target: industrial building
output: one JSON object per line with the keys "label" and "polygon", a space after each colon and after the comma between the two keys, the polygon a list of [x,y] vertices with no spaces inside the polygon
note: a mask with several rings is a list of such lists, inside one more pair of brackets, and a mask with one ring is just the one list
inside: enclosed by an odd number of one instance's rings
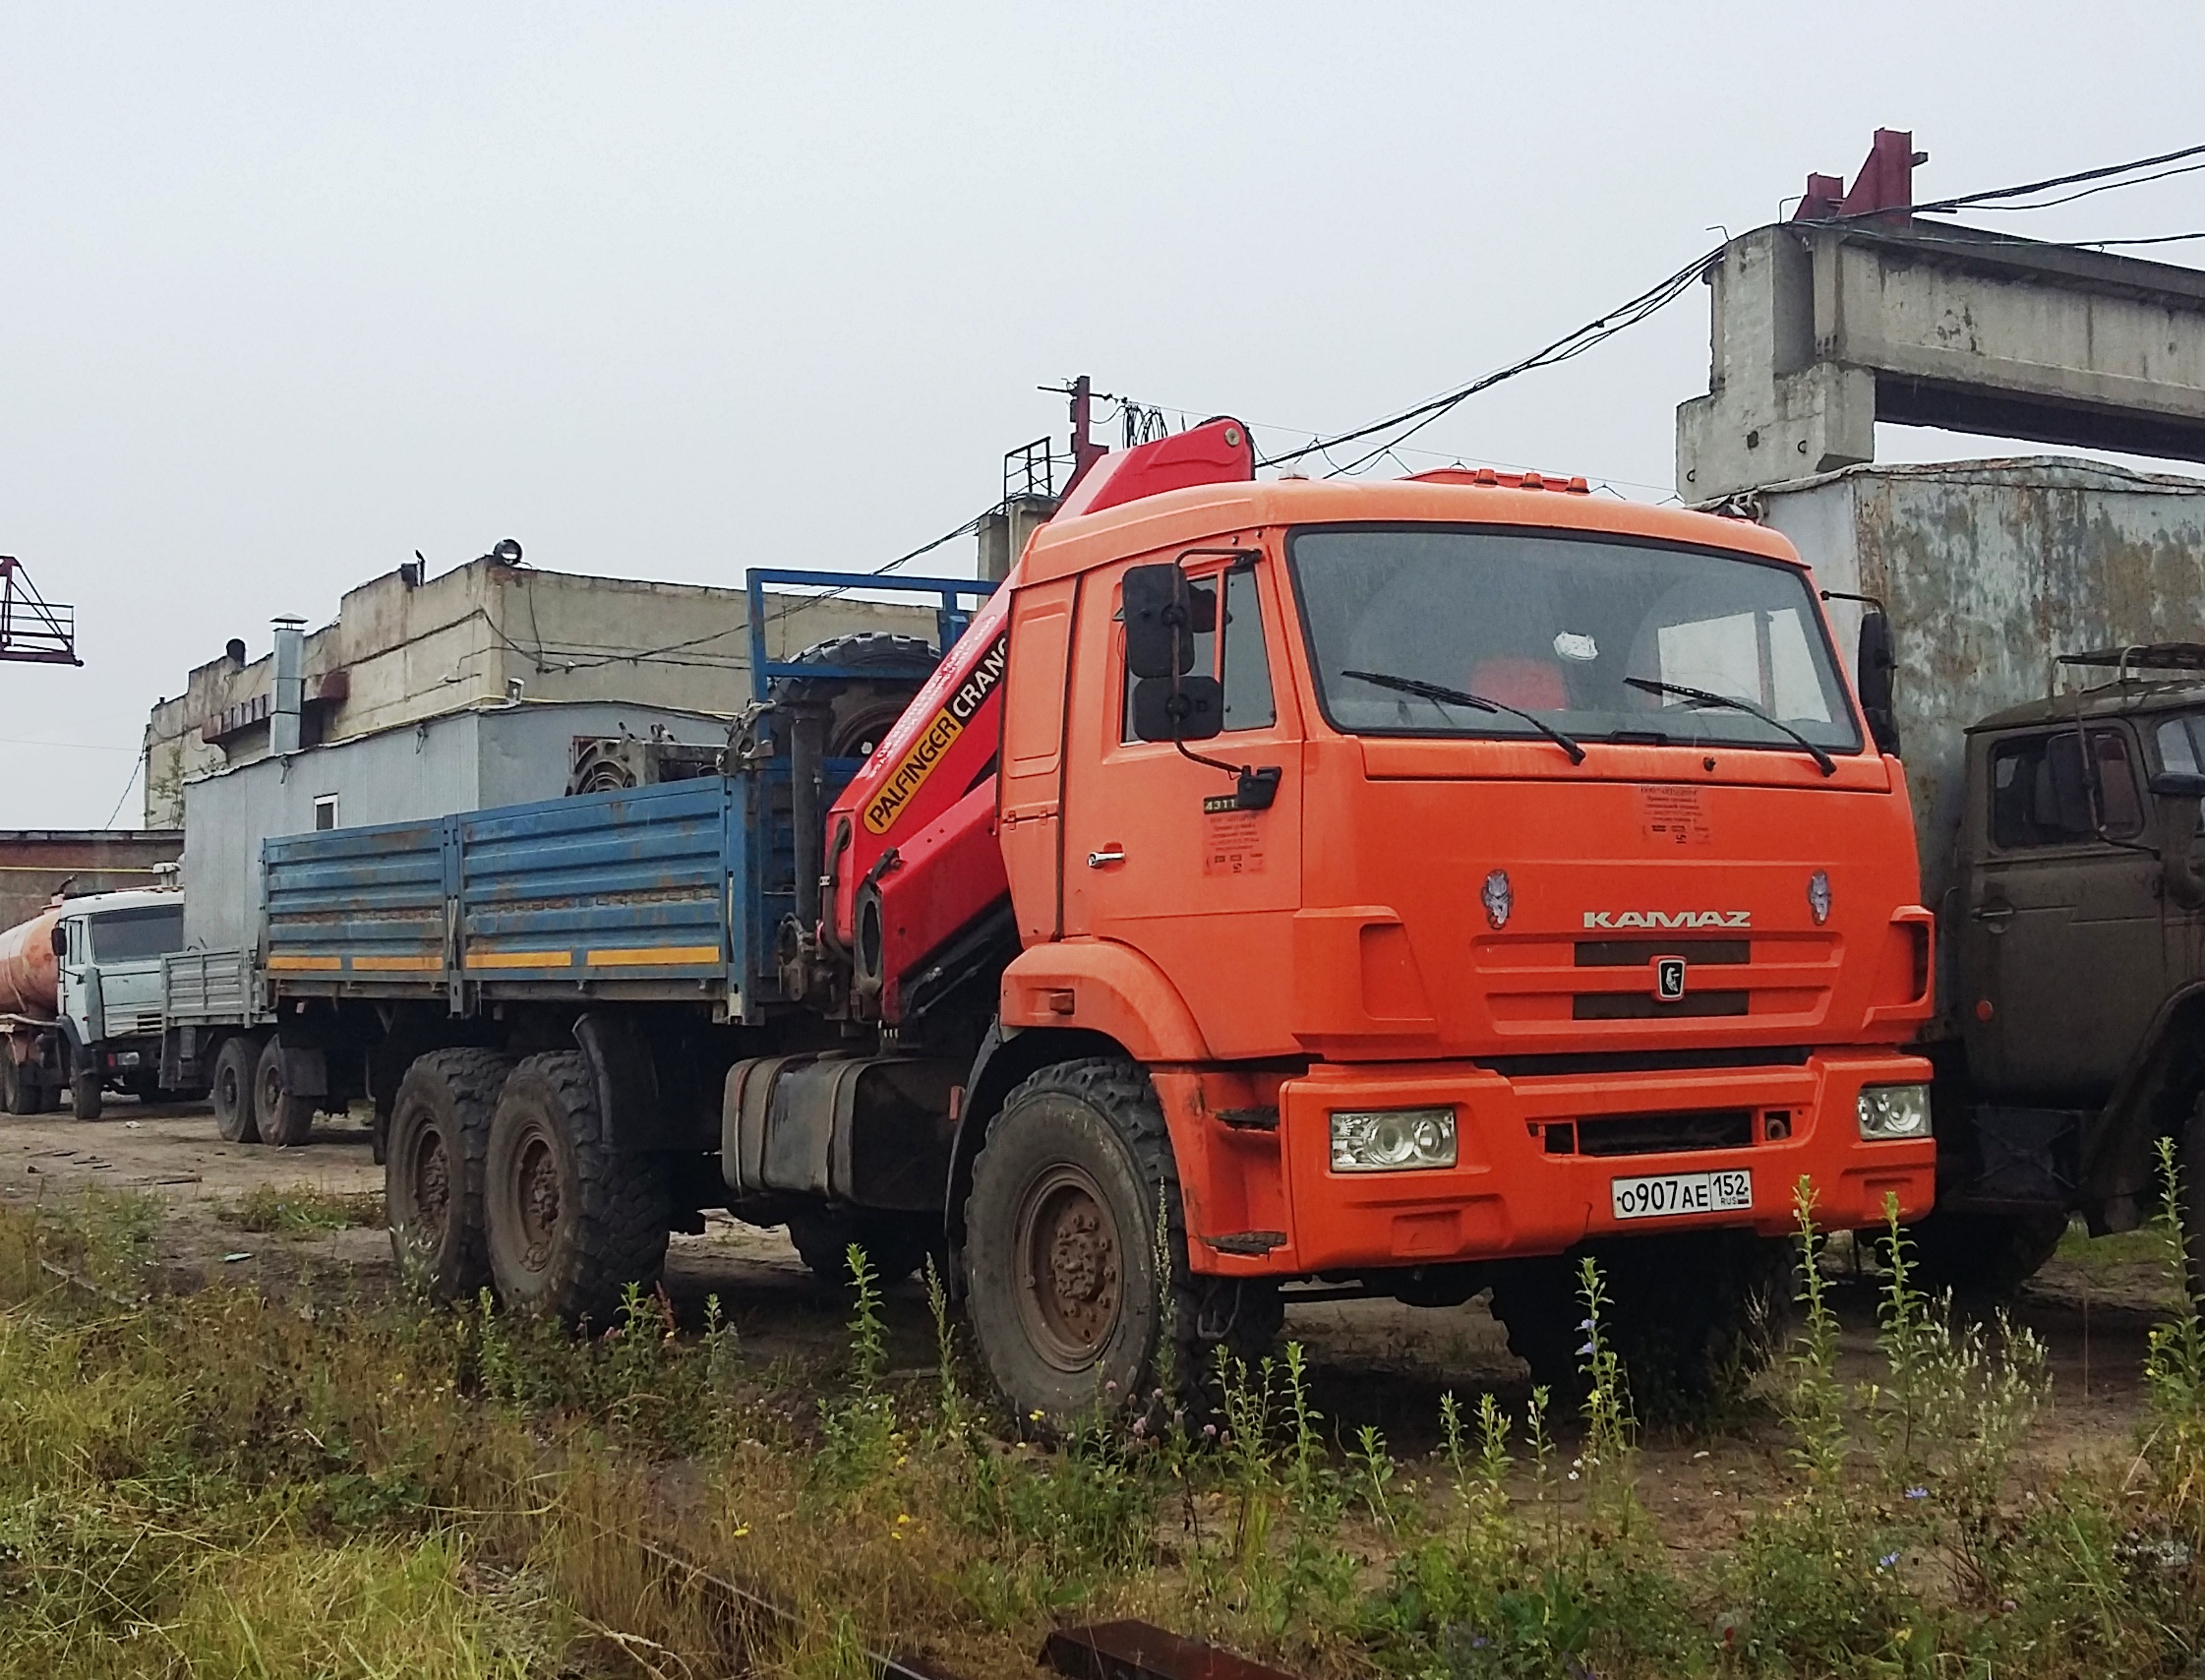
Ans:
{"label": "industrial building", "polygon": [[[299,747],[346,741],[483,707],[600,701],[723,717],[740,710],[748,697],[747,601],[744,589],[544,571],[519,563],[517,544],[430,579],[411,564],[346,592],[334,622],[303,634],[296,709]],[[243,640],[233,640],[224,654],[193,669],[182,692],[153,706],[142,749],[147,827],[174,827],[183,821],[185,783],[270,756],[271,736],[287,709],[278,695],[272,655],[247,661]],[[932,636],[932,612],[841,597],[769,596],[766,649],[778,658],[837,635],[871,630]]]}

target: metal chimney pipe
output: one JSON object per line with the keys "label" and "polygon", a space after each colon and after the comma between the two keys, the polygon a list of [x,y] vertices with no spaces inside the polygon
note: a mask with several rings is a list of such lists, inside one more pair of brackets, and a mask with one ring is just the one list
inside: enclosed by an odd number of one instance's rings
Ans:
{"label": "metal chimney pipe", "polygon": [[269,746],[270,755],[286,755],[300,751],[302,744],[304,620],[286,617],[273,620],[272,682]]}

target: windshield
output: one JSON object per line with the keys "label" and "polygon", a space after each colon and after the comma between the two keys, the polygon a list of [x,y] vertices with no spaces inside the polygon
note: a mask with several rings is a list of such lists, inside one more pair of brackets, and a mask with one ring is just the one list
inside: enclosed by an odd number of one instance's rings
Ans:
{"label": "windshield", "polygon": [[180,906],[158,906],[111,912],[91,918],[92,956],[100,962],[120,962],[148,959],[183,948],[183,913]]}
{"label": "windshield", "polygon": [[1370,680],[1382,676],[1450,689],[1536,716],[1579,741],[1731,745],[1799,751],[1797,740],[1747,711],[1631,686],[1636,682],[1695,689],[1758,707],[1819,748],[1857,752],[1860,737],[1806,578],[1795,567],[1629,539],[1580,537],[1553,532],[1422,525],[1410,527],[1308,527],[1290,534],[1288,550],[1326,715],[1337,728],[1355,734],[1537,737],[1535,724],[1505,711],[1486,711]]}

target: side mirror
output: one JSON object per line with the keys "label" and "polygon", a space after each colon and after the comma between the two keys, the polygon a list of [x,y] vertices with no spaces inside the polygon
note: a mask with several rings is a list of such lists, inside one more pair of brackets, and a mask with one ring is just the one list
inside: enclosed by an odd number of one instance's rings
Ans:
{"label": "side mirror", "polygon": [[1168,676],[1144,677],[1135,684],[1133,695],[1133,724],[1136,737],[1145,742],[1204,741],[1219,735],[1222,726],[1222,690],[1219,680],[1206,676],[1184,675],[1175,682]]}
{"label": "side mirror", "polygon": [[51,930],[51,949],[56,958],[65,958],[68,950],[68,937],[66,925],[57,923]]}
{"label": "side mirror", "polygon": [[2162,798],[2175,800],[2205,800],[2205,775],[2187,772],[2163,771],[2151,777],[2149,785],[2153,794]]}
{"label": "side mirror", "polygon": [[1161,563],[1130,568],[1123,577],[1122,592],[1129,674],[1140,679],[1167,678],[1192,671],[1195,633],[1216,630],[1217,595],[1214,588],[1193,586],[1177,563]]}
{"label": "side mirror", "polygon": [[1856,680],[1858,692],[1875,743],[1880,751],[1895,756],[1900,755],[1900,739],[1895,720],[1894,699],[1895,655],[1889,619],[1881,607],[1871,607],[1863,613],[1859,633]]}

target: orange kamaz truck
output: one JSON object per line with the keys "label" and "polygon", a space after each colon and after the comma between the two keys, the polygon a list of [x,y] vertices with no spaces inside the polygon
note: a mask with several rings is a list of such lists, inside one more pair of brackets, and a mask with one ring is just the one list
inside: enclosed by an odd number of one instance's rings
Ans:
{"label": "orange kamaz truck", "polygon": [[[599,1319],[708,1206],[791,1230],[807,1261],[838,1272],[853,1240],[891,1278],[942,1250],[1002,1396],[1020,1413],[1066,1418],[1145,1382],[1168,1339],[1184,1373],[1221,1345],[1258,1352],[1297,1294],[1366,1292],[1445,1308],[1483,1292],[1538,1375],[1566,1376],[1580,1343],[1578,1260],[1603,1260],[1619,1345],[1644,1380],[1694,1384],[1734,1352],[1780,1273],[1801,1179],[1827,1229],[1925,1213],[1935,1180],[1925,1062],[1904,1049],[1930,1010],[1931,939],[1904,779],[1871,734],[1886,673],[1869,657],[1865,710],[1794,548],[1753,523],[1592,497],[1582,481],[1454,470],[1384,483],[1257,481],[1246,428],[1226,419],[1095,462],[996,588],[943,579],[940,643],[849,637],[778,663],[753,639],[754,696],[722,755],[683,779],[415,824],[269,840],[264,985],[288,1069],[376,1099],[396,1244],[434,1289]],[[751,580],[845,585],[877,580],[763,571]]]}

